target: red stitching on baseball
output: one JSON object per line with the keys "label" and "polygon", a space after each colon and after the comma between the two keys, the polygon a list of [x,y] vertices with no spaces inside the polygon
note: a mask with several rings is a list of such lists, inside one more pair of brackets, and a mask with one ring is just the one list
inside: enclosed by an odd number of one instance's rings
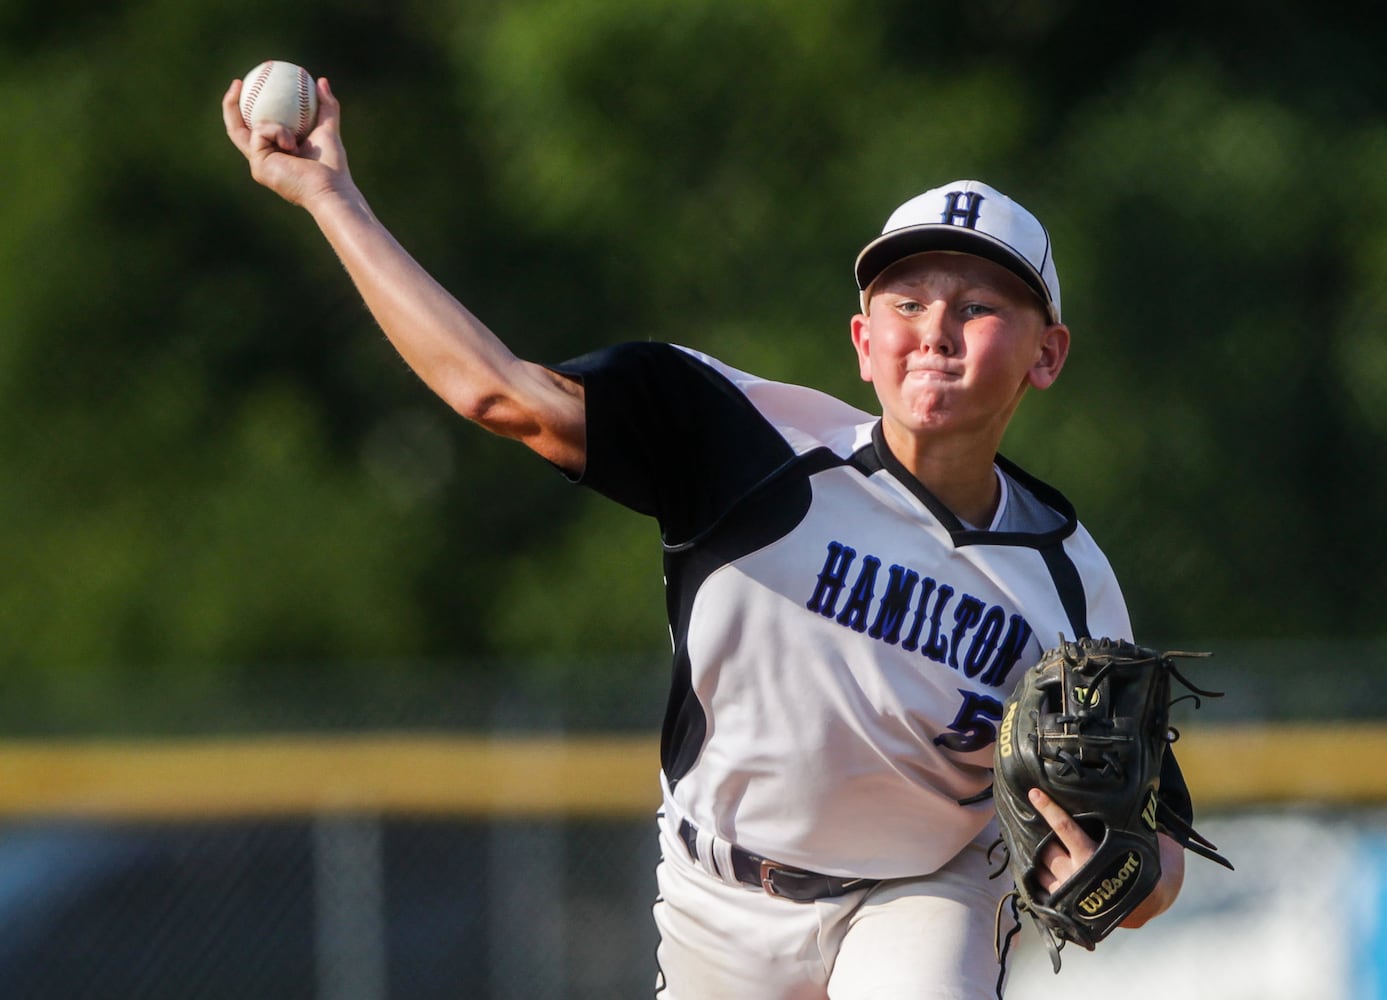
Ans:
{"label": "red stitching on baseball", "polygon": [[312,84],[311,77],[305,69],[300,68],[298,73],[299,93],[299,122],[296,131],[296,136],[303,137],[310,131],[312,123],[309,117],[311,94],[310,88]]}
{"label": "red stitching on baseball", "polygon": [[247,128],[251,128],[254,108],[259,96],[273,69],[274,63],[270,61],[262,64],[251,85],[243,105],[242,113],[243,121]]}

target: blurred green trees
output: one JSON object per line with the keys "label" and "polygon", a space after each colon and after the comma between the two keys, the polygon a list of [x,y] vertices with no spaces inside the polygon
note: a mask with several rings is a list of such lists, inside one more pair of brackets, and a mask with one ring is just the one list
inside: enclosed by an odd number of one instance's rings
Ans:
{"label": "blurred green trees", "polygon": [[1244,5],[1135,11],[1082,2],[948,4],[833,0],[494,0],[455,5],[132,0],[51,7],[15,0],[0,8],[0,102],[9,143],[0,163],[0,416],[0,659],[11,704],[100,703],[131,682],[225,690],[261,675],[345,675],[378,662],[477,665],[523,654],[538,672],[577,670],[592,656],[657,656],[666,643],[655,525],[574,489],[532,456],[465,425],[425,391],[384,342],[308,219],[255,186],[222,132],[217,103],[227,83],[265,57],[290,59],[334,80],[357,180],[405,245],[524,356],[553,362],[623,338],[675,340],[770,377],[813,383],[870,407],[847,342],[852,258],[901,200],[947,179],[979,175],[1031,206],[1052,228],[1075,353],[1059,386],[1026,402],[1005,450],[1069,493],[1123,577],[1139,634],[1168,637],[1362,637],[1379,634],[1387,386],[1387,131],[1381,111],[1387,76],[1373,42],[1387,14]]}

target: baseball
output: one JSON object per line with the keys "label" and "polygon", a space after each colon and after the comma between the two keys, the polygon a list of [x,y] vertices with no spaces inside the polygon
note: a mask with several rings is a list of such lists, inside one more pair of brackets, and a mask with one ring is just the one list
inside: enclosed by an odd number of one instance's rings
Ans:
{"label": "baseball", "polygon": [[293,133],[297,141],[302,141],[316,125],[318,107],[316,87],[312,75],[304,68],[289,62],[270,60],[261,63],[245,75],[240,100],[241,117],[248,128],[264,121],[284,125]]}

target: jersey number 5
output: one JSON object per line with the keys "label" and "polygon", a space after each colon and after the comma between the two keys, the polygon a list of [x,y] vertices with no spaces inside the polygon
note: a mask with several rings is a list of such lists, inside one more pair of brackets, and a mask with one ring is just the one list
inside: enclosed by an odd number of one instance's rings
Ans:
{"label": "jersey number 5", "polygon": [[998,699],[962,689],[963,703],[958,714],[948,728],[952,731],[936,736],[933,743],[957,752],[968,752],[982,749],[995,741],[997,734],[996,724],[1003,718],[1003,704]]}

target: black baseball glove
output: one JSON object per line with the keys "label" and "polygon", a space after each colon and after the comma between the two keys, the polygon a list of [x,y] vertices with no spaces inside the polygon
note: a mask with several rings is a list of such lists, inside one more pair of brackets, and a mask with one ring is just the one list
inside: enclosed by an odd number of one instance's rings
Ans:
{"label": "black baseball glove", "polygon": [[[1059,951],[1068,940],[1090,950],[1122,922],[1159,882],[1161,871],[1157,834],[1165,831],[1191,850],[1231,868],[1224,858],[1158,797],[1163,754],[1176,735],[1169,725],[1172,677],[1197,695],[1218,696],[1194,687],[1174,668],[1174,658],[1209,655],[1204,653],[1161,653],[1126,642],[1106,639],[1062,639],[1024,675],[1006,703],[995,752],[994,796],[1010,871],[1015,881],[1015,908],[1030,914],[1048,944],[1055,972],[1059,970]],[[1028,801],[1028,790],[1039,787],[1066,810],[1099,846],[1091,859],[1053,892],[1043,891],[1036,878],[1038,857],[1054,832]]]}

